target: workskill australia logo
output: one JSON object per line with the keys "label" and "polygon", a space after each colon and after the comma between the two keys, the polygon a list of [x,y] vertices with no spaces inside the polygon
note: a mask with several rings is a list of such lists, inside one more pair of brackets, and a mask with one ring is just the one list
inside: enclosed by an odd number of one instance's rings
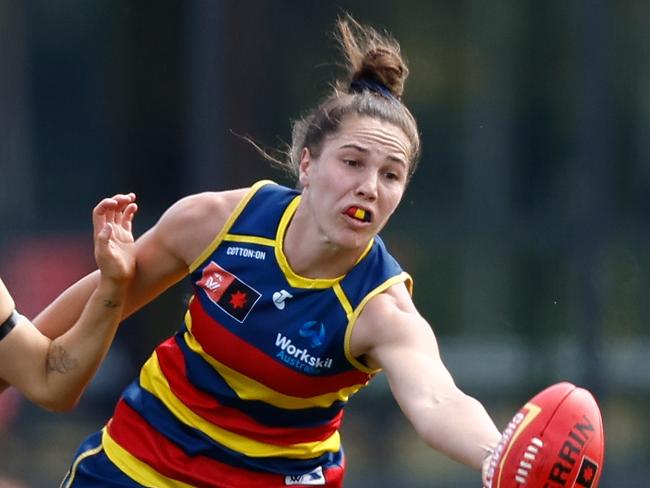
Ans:
{"label": "workskill australia logo", "polygon": [[326,333],[324,325],[322,322],[314,321],[309,321],[302,325],[299,331],[300,336],[305,338],[309,338],[312,347],[316,348],[324,344]]}
{"label": "workskill australia logo", "polygon": [[296,369],[312,374],[317,374],[324,369],[330,369],[333,364],[333,359],[328,357],[324,357],[314,351],[324,345],[326,337],[326,330],[324,324],[319,321],[308,321],[301,326],[298,331],[299,338],[293,339],[280,332],[277,334],[275,344],[277,349],[276,357],[288,365]]}
{"label": "workskill australia logo", "polygon": [[212,260],[203,270],[201,279],[197,283],[205,292],[207,297],[216,305],[233,318],[242,324],[250,312],[261,296],[259,292],[241,280],[236,276],[220,266]]}

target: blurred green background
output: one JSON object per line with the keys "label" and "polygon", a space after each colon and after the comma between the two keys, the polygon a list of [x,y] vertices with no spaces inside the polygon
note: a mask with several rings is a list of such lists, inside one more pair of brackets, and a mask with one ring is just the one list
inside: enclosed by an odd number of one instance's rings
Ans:
{"label": "blurred green background", "polygon": [[[553,382],[568,380],[592,390],[602,407],[608,444],[602,487],[650,487],[650,299],[650,4],[647,0],[451,1],[254,1],[0,0],[0,273],[25,315],[33,316],[67,286],[93,268],[90,210],[101,197],[118,192],[136,191],[140,206],[136,235],[151,226],[166,207],[188,193],[245,186],[263,177],[291,183],[267,165],[241,136],[249,136],[264,146],[279,147],[290,140],[290,122],[325,94],[339,58],[331,35],[337,15],[346,10],[362,22],[391,31],[400,42],[412,69],[405,98],[420,124],[424,146],[423,159],[398,211],[383,234],[391,250],[415,279],[415,302],[436,331],[444,359],[461,388],[485,403],[500,429],[529,397]],[[0,396],[0,488],[58,486],[80,441],[108,418],[120,392],[156,344],[179,327],[188,286],[183,282],[124,323],[105,364],[75,411],[64,415],[42,412],[11,391]],[[381,377],[350,403],[343,432],[349,466],[346,487],[479,487],[478,474],[427,449],[404,420]]]}

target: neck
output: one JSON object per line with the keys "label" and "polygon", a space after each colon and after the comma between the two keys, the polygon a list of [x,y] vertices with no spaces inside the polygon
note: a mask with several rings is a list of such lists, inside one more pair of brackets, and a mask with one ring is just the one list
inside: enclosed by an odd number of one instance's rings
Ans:
{"label": "neck", "polygon": [[358,248],[345,248],[330,241],[313,223],[311,218],[305,210],[305,206],[301,202],[288,226],[283,243],[283,251],[292,270],[299,275],[307,278],[320,279],[332,279],[346,274],[355,264],[367,247],[367,243]]}

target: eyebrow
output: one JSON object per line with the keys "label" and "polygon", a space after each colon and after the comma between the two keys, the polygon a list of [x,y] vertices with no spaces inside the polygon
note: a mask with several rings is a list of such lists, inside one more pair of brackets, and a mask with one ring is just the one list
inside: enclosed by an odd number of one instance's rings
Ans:
{"label": "eyebrow", "polygon": [[[340,145],[340,149],[354,149],[365,154],[369,153],[368,149],[355,143],[348,143],[341,146]],[[386,158],[406,166],[406,162],[401,158],[393,156],[389,154]]]}

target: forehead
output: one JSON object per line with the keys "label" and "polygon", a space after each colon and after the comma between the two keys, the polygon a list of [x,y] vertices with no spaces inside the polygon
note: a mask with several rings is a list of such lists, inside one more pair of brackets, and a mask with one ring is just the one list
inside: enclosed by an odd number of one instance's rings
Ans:
{"label": "forehead", "polygon": [[332,144],[334,150],[340,147],[358,146],[368,151],[381,154],[386,157],[399,158],[406,163],[409,161],[410,149],[409,139],[401,128],[391,123],[375,118],[367,116],[361,116],[354,114],[344,118],[337,132],[328,137],[328,142]]}

